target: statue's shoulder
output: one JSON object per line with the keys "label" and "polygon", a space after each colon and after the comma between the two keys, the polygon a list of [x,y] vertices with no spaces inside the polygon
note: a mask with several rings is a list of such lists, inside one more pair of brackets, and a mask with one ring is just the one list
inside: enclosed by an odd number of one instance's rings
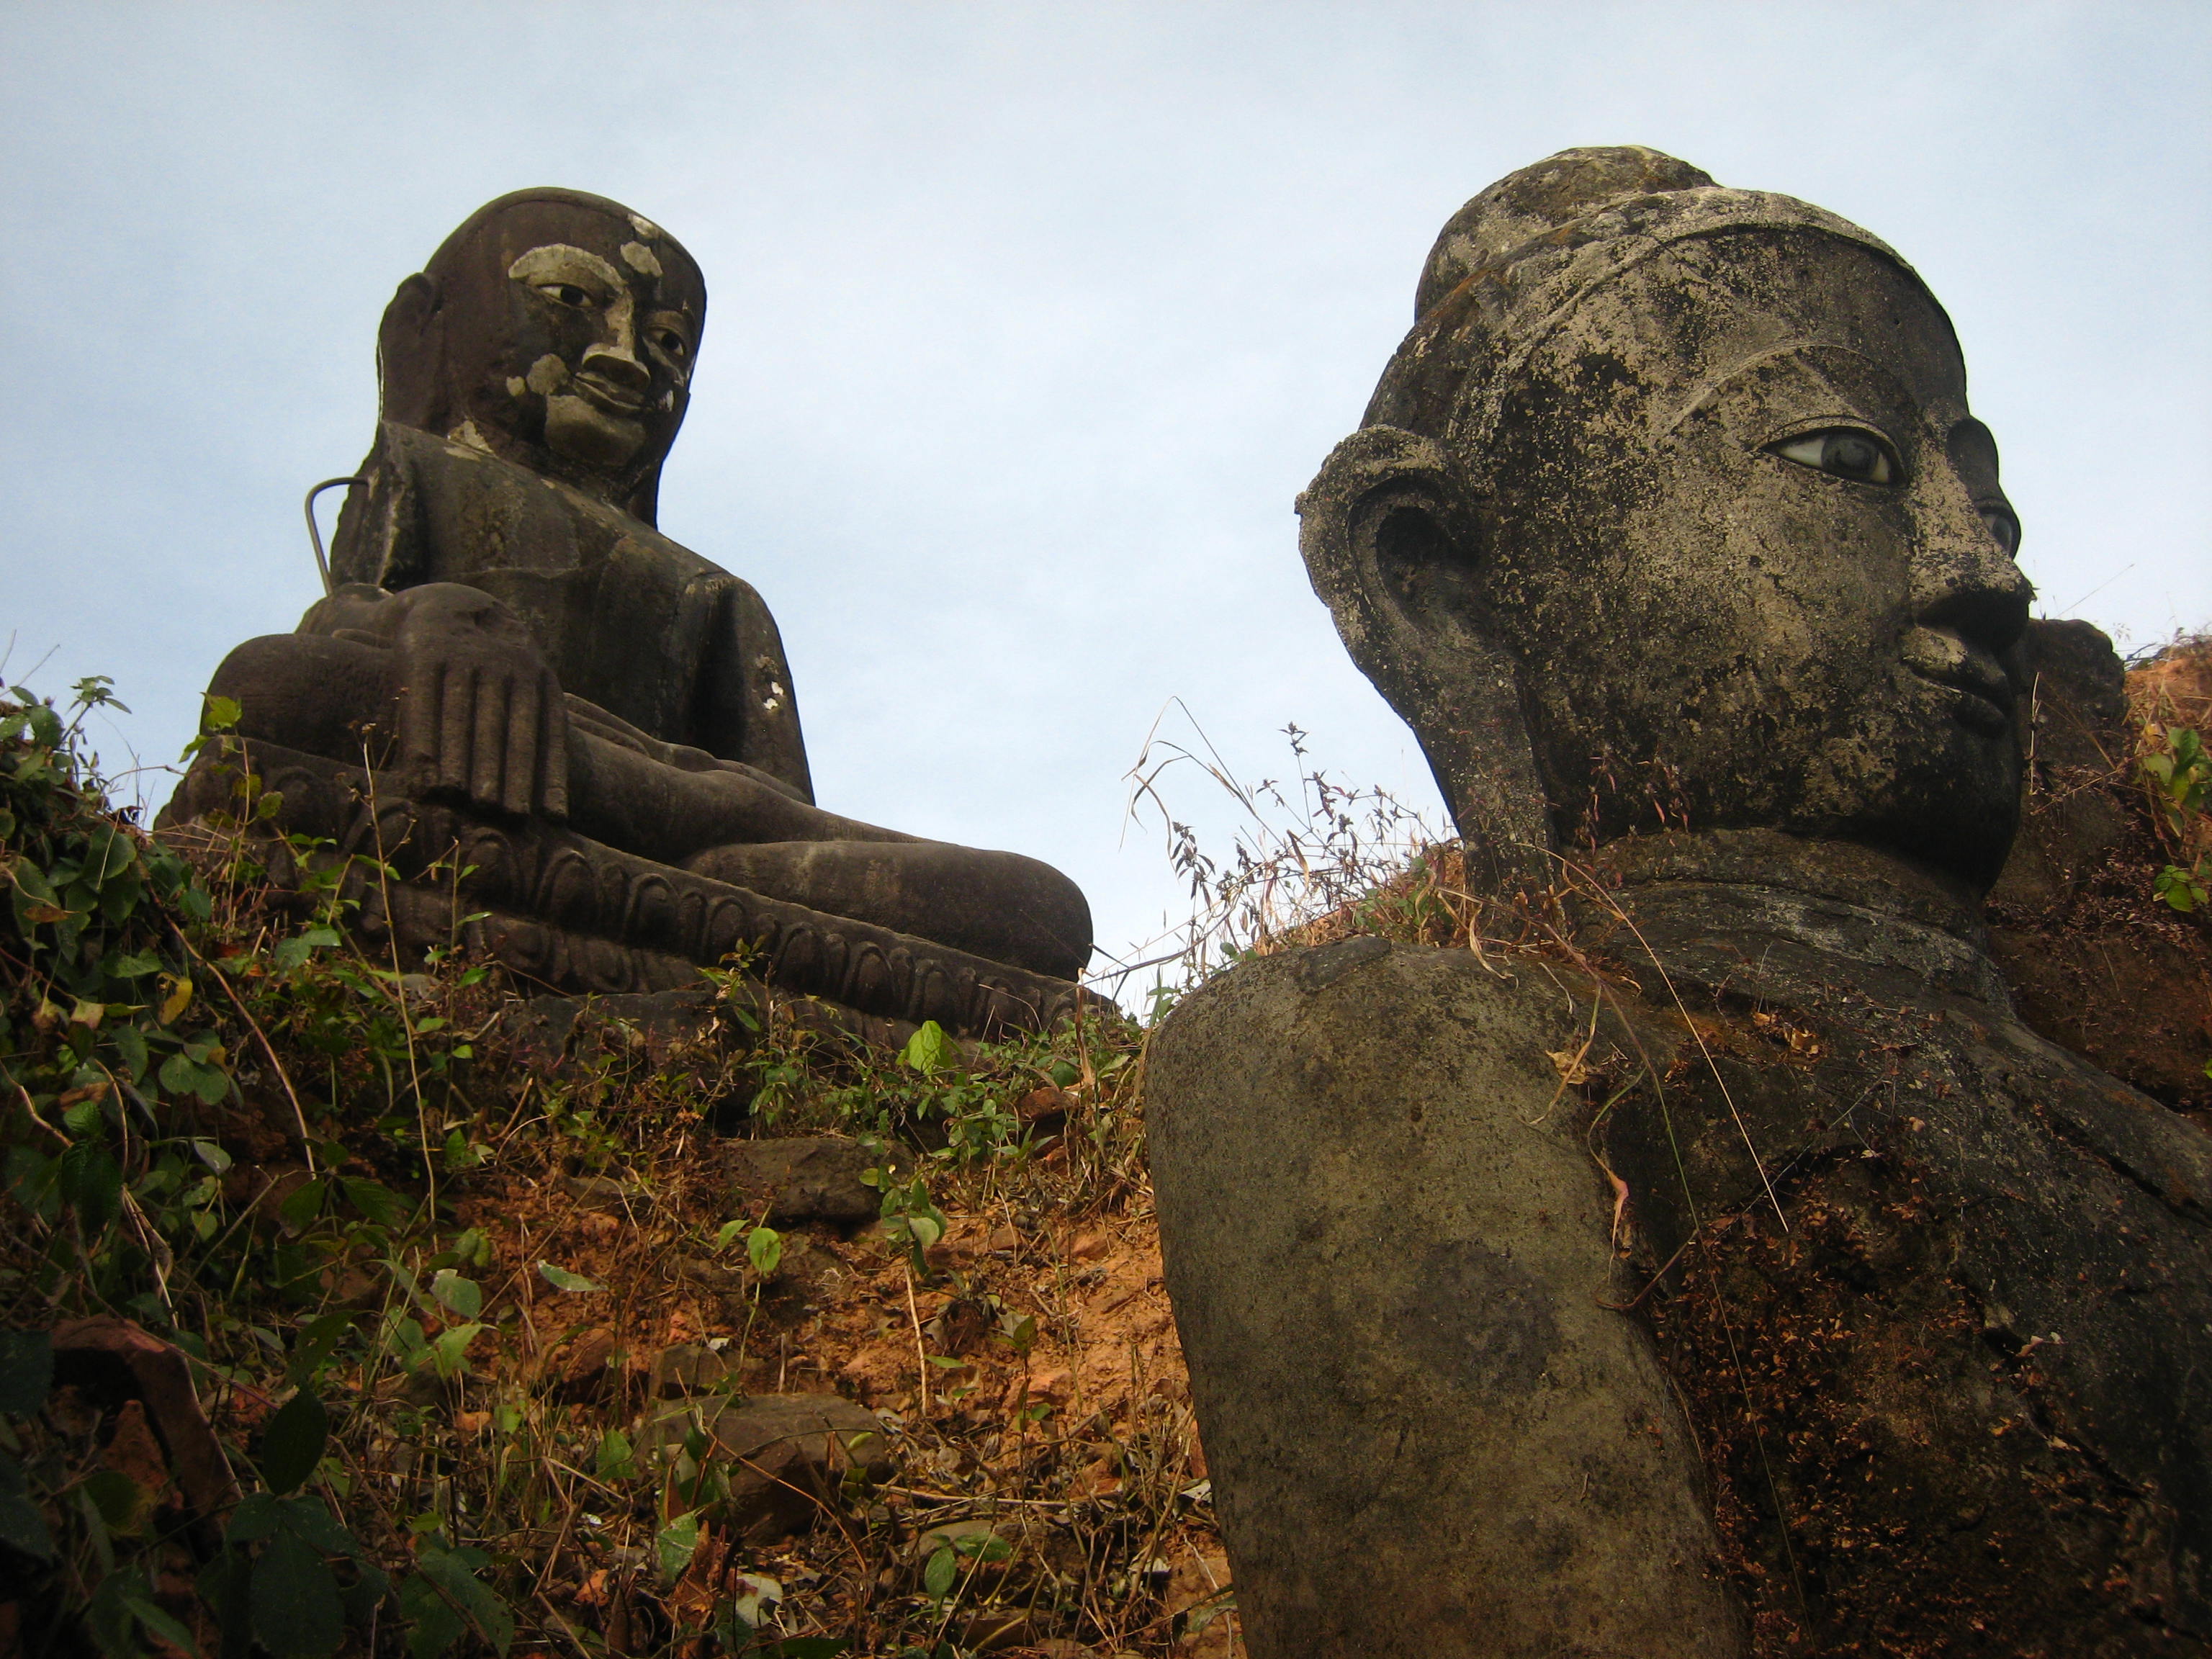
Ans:
{"label": "statue's shoulder", "polygon": [[504,493],[527,498],[547,482],[533,472],[501,459],[482,447],[392,421],[380,422],[374,447],[362,470],[373,488],[386,480],[404,490],[428,498],[461,498]]}
{"label": "statue's shoulder", "polygon": [[552,574],[574,571],[597,575],[611,563],[632,575],[649,573],[653,587],[665,590],[729,586],[757,599],[750,585],[642,520],[551,477],[466,443],[386,421],[366,468],[373,495],[406,502],[400,515],[415,520],[424,546],[421,566],[428,579],[466,580],[482,571],[505,568]]}
{"label": "statue's shoulder", "polygon": [[1562,1075],[1554,1055],[1572,1052],[1586,1028],[1596,987],[1571,965],[1534,957],[1406,945],[1366,936],[1249,959],[1187,994],[1164,1021],[1152,1044],[1148,1063],[1155,1097],[1165,1101],[1211,1099],[1237,1079],[1232,1092],[1257,1097],[1317,1091],[1345,1105],[1406,1097],[1409,1092],[1477,1091],[1503,1100],[1533,1100],[1540,1110]]}
{"label": "statue's shoulder", "polygon": [[590,564],[589,537],[580,536],[577,516],[552,482],[472,445],[386,420],[361,470],[368,489],[349,500],[334,549],[334,564],[340,579],[395,588],[435,581],[473,583],[485,572],[517,569],[550,574],[575,571]]}

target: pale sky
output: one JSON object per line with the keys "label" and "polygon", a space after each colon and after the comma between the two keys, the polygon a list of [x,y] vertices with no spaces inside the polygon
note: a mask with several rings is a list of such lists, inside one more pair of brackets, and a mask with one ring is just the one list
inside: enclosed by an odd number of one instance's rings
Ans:
{"label": "pale sky", "polygon": [[[9,309],[0,378],[0,675],[57,695],[80,674],[106,673],[137,712],[97,731],[111,764],[173,757],[214,664],[240,639],[290,629],[319,592],[298,507],[309,483],[353,470],[372,434],[376,320],[392,290],[477,204],[513,188],[556,184],[610,195],[670,228],[700,259],[714,296],[690,416],[663,485],[661,528],[756,585],[781,623],[822,805],[901,830],[1044,857],[1089,892],[1102,945],[1116,951],[1184,913],[1156,825],[1123,831],[1124,775],[1161,708],[1178,697],[1245,777],[1283,774],[1290,720],[1335,774],[1437,809],[1413,739],[1346,660],[1298,562],[1291,499],[1358,414],[1410,315],[1420,261],[1449,214],[1499,175],[1568,145],[1644,143],[1736,185],[1796,194],[1864,224],[1918,266],[1965,341],[1976,411],[1996,430],[2045,614],[2087,616],[2135,648],[2211,621],[2212,5],[2093,3],[1144,3],[107,5],[0,4],[0,196]],[[1224,848],[1229,820],[1194,778],[1185,810]]]}

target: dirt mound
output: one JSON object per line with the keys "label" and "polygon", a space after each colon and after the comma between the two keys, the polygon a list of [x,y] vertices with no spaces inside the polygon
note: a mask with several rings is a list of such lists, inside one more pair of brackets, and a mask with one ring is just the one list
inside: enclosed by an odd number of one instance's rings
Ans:
{"label": "dirt mound", "polygon": [[2029,640],[2034,696],[2030,791],[2021,837],[1989,903],[1992,951],[2012,984],[2021,1018],[2039,1034],[2073,1049],[2165,1104],[2212,1126],[2212,941],[2203,910],[2185,914],[2158,896],[2159,875],[2181,854],[2172,825],[2154,807],[2140,763],[2168,727],[2212,728],[2212,640],[2185,640],[2129,672],[2102,633],[2083,622],[2037,622]]}

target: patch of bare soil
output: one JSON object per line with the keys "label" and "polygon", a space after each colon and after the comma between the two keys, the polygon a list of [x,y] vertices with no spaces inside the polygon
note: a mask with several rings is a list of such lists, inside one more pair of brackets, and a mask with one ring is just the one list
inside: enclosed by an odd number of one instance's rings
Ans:
{"label": "patch of bare soil", "polygon": [[[750,1080],[781,1066],[782,1120],[722,1136],[681,1103],[726,1091],[687,1083],[680,1050],[641,1082],[612,1055],[570,1057],[546,1087],[551,1121],[532,1126],[527,1090],[507,1138],[453,1188],[453,1223],[476,1254],[461,1269],[483,1287],[465,1376],[442,1382],[378,1353],[326,1389],[362,1478],[403,1532],[411,1510],[448,1516],[519,1567],[510,1588],[527,1654],[726,1651],[733,1609],[759,1621],[759,1642],[842,1639],[853,1655],[1238,1656],[1243,1651],[1143,1173],[1132,1032],[1097,1039],[1084,1081],[1052,1085],[1034,1054],[981,1051],[924,1085],[882,1057],[761,1048],[742,1061]],[[944,1232],[926,1248],[899,1222],[785,1221],[768,1256],[751,1253],[756,1228],[789,1197],[746,1189],[732,1164],[786,1129],[834,1135],[886,1095],[918,1109],[902,1151],[863,1133],[850,1160],[921,1175]],[[841,1401],[834,1431],[761,1447],[745,1431],[762,1409]],[[996,1142],[956,1158],[939,1109],[999,1114]],[[389,1289],[373,1271],[336,1290],[391,1312]],[[234,1391],[222,1427],[248,1443],[257,1405]],[[425,1320],[426,1341],[464,1322]]]}

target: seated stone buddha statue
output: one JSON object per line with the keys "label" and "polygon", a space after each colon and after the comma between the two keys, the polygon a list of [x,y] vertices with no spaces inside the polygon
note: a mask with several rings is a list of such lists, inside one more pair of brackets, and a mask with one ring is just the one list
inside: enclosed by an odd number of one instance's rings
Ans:
{"label": "seated stone buddha statue", "polygon": [[1447,223],[1419,283],[1415,326],[1299,505],[1306,567],[1352,657],[1419,737],[1505,938],[1452,951],[1357,938],[1252,958],[1188,995],[1152,1039],[1146,1111],[1166,1268],[1249,1649],[1255,1659],[1380,1654],[1698,1659],[1753,1653],[2204,1654],[2212,1638],[2212,1139],[2016,1018],[1980,916],[2017,829],[2039,628],[2013,558],[2020,532],[1947,315],[1909,265],[1870,234],[1801,201],[1732,188],[1651,150],[1571,150],[1492,185]]}
{"label": "seated stone buddha statue", "polygon": [[[921,839],[837,816],[814,805],[790,672],[773,617],[754,588],[661,534],[655,524],[659,470],[685,413],[706,312],[704,280],[680,243],[614,202],[562,190],[533,190],[499,198],[470,217],[395,295],[379,334],[381,421],[332,543],[331,591],[293,633],[248,641],[219,666],[210,692],[237,702],[246,766],[280,805],[277,826],[389,860],[407,879],[365,891],[367,926],[388,926],[411,948],[449,942],[461,897],[473,939],[530,982],[566,993],[673,989],[738,952],[760,975],[889,1032],[929,1018],[957,1032],[1046,1024],[1069,1007],[1091,945],[1088,907],[1073,883],[1036,860]],[[235,761],[210,748],[190,773],[166,815],[172,823],[236,807]]]}

